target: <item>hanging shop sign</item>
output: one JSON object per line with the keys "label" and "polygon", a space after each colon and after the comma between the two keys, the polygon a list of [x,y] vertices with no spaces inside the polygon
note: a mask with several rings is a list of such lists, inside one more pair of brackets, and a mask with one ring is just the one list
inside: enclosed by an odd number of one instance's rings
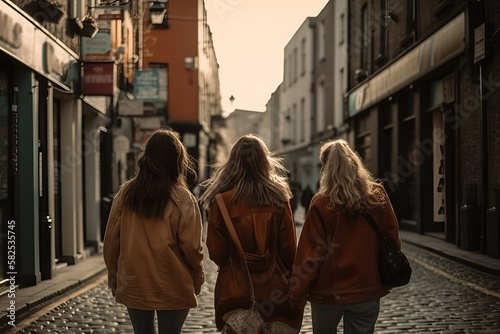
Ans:
{"label": "hanging shop sign", "polygon": [[167,109],[167,105],[165,101],[151,102],[143,100],[118,100],[118,115],[123,117],[132,116],[158,116],[167,117],[168,114]]}
{"label": "hanging shop sign", "polygon": [[113,61],[111,36],[110,29],[102,28],[100,27],[98,32],[93,38],[85,37],[81,37],[81,54],[82,60],[86,62],[93,61],[102,62],[109,61]]}
{"label": "hanging shop sign", "polygon": [[87,95],[112,96],[114,93],[114,89],[116,85],[115,80],[116,76],[115,74],[116,64],[113,62],[106,62],[104,63],[84,63],[83,67],[82,86],[82,94]]}
{"label": "hanging shop sign", "polygon": [[156,101],[160,100],[160,74],[158,69],[145,69],[135,71],[134,78],[134,96],[136,99],[150,101]]}

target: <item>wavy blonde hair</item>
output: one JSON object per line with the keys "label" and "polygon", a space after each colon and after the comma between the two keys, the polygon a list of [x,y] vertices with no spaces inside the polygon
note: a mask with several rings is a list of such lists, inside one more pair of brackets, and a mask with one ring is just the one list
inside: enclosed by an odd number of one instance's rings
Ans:
{"label": "wavy blonde hair", "polygon": [[345,140],[340,139],[336,139],[323,144],[320,150],[320,159],[322,166],[320,182],[319,194],[330,198],[330,208],[333,209],[337,206],[344,206],[346,213],[355,214],[368,212],[387,203],[383,188],[380,182],[374,178],[364,165],[357,153],[353,151]]}
{"label": "wavy blonde hair", "polygon": [[228,160],[223,164],[217,167],[212,177],[200,184],[203,193],[200,199],[205,209],[208,209],[216,194],[224,192],[234,188],[236,192],[231,200],[233,203],[239,199],[244,199],[248,201],[250,206],[270,205],[274,204],[282,207],[292,196],[286,175],[287,171],[282,164],[282,159],[275,156],[270,152],[262,139],[255,135],[249,134],[240,137],[232,147]]}

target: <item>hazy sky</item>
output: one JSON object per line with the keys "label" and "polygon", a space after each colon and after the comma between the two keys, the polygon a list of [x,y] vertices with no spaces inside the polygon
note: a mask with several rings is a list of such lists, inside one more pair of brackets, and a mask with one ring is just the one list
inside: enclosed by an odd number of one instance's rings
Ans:
{"label": "hazy sky", "polygon": [[[209,25],[211,29],[215,50],[220,67],[219,72],[221,85],[222,103],[225,114],[229,113],[235,108],[248,110],[263,111],[271,95],[283,79],[283,52],[286,45],[300,26],[308,16],[317,16],[326,5],[329,0],[205,0]],[[236,100],[231,104],[228,99],[232,94]]]}

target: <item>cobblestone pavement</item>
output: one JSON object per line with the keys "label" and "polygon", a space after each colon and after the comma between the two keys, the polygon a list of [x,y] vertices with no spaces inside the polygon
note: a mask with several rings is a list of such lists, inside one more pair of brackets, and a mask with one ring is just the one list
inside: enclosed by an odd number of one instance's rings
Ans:
{"label": "cobblestone pavement", "polygon": [[[406,243],[404,249],[412,263],[413,275],[409,285],[395,289],[387,296],[382,299],[380,315],[376,327],[376,333],[500,333],[500,277],[491,276]],[[126,310],[122,305],[115,303],[108,289],[105,280],[99,285],[76,297],[62,304],[33,322],[17,333],[133,333]],[[183,333],[216,333],[214,322],[213,305],[213,291],[216,275],[216,268],[211,261],[207,259],[206,266],[206,283],[199,298],[199,307],[191,310],[183,328]],[[305,312],[302,333],[312,333],[309,304]]]}

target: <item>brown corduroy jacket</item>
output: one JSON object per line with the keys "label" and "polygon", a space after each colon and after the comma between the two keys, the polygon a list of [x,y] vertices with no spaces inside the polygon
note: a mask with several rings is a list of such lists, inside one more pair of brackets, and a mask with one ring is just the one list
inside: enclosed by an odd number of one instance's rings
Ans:
{"label": "brown corduroy jacket", "polygon": [[[303,304],[306,300],[317,303],[340,304],[347,304],[365,302],[376,300],[388,294],[388,288],[382,285],[377,265],[377,259],[379,247],[377,234],[362,215],[346,215],[341,207],[337,207],[333,210],[328,208],[329,198],[316,194],[312,200],[300,237],[291,282],[289,298],[293,306]],[[384,206],[372,211],[371,215],[381,228],[388,232],[395,245],[400,249],[401,245],[399,234],[398,222],[388,198]]]}
{"label": "brown corduroy jacket", "polygon": [[106,230],[103,249],[104,258],[108,271],[108,284],[115,296],[116,301],[130,308],[145,310],[169,310],[193,308],[197,306],[197,299],[193,285],[201,285],[204,281],[201,216],[198,204],[195,198],[187,188],[177,186],[172,188],[170,199],[165,208],[163,219],[144,219],[123,206],[123,193],[122,188],[114,198]]}

